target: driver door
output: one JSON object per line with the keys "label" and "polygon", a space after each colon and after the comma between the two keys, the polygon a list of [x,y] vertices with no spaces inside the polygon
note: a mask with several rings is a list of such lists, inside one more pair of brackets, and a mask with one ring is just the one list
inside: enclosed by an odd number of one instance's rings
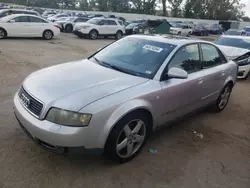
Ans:
{"label": "driver door", "polygon": [[202,67],[199,48],[198,44],[192,44],[183,47],[178,50],[168,65],[167,70],[173,67],[180,68],[184,70],[188,73],[188,79],[183,79],[167,78],[162,80],[160,84],[161,84],[162,90],[160,96],[159,96],[161,100],[161,104],[159,104],[159,109],[162,113],[160,120],[160,125],[165,123],[167,121],[171,121],[175,119],[191,112],[201,107],[201,101],[203,94],[202,95],[203,75]]}
{"label": "driver door", "polygon": [[29,26],[29,17],[27,16],[20,16],[13,18],[13,19],[6,23],[6,27],[8,34],[8,36],[21,37],[28,37],[30,33]]}

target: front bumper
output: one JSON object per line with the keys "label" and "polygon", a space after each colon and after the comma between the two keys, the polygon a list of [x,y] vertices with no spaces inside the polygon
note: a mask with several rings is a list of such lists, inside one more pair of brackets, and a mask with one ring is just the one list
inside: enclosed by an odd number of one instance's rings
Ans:
{"label": "front bumper", "polygon": [[69,127],[60,125],[44,120],[40,120],[33,116],[27,111],[24,108],[20,102],[18,97],[19,96],[15,95],[14,100],[14,112],[18,121],[23,129],[30,138],[35,141],[40,145],[47,149],[51,150],[58,153],[65,153],[69,151],[76,151],[78,147],[81,150],[89,151],[93,153],[102,153],[103,149],[99,146],[96,138],[99,136],[99,132],[95,131],[88,127]]}
{"label": "front bumper", "polygon": [[239,79],[243,79],[247,77],[250,73],[250,65],[246,65],[244,66],[239,66],[238,74],[237,78]]}

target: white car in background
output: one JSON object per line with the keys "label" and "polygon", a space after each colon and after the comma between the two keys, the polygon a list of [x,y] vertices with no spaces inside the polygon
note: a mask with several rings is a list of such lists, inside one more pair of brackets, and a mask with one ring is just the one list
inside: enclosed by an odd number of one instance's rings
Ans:
{"label": "white car in background", "polygon": [[240,79],[248,79],[248,78],[250,75],[250,37],[246,36],[237,36],[223,35],[215,41],[215,43],[228,57],[230,59],[234,61],[238,64],[238,73],[237,78]]}
{"label": "white car in background", "polygon": [[55,22],[56,21],[60,18],[65,17],[71,17],[67,14],[56,14],[58,15],[54,15],[50,17],[47,17],[47,21],[48,20],[52,22]]}
{"label": "white car in background", "polygon": [[97,39],[98,36],[104,36],[108,37],[109,36],[113,36],[117,39],[120,39],[125,33],[125,26],[120,23],[119,24],[119,20],[114,19],[96,18],[94,18],[89,20],[85,23],[82,23],[76,24],[73,30],[74,34],[78,36],[78,37],[82,37],[89,36],[89,38],[94,40]]}
{"label": "white car in background", "polygon": [[60,26],[57,24],[48,21],[40,17],[31,15],[21,14],[14,14],[16,15],[12,15],[4,17],[0,20],[0,39],[2,39],[6,37],[42,37],[47,40],[53,39],[52,38],[60,35]]}
{"label": "white car in background", "polygon": [[62,19],[61,21],[61,19],[55,22],[58,23],[60,25],[61,29],[61,31],[70,32],[72,32],[74,27],[77,23],[84,23],[88,21],[90,19],[86,17],[67,17],[66,19]]}
{"label": "white car in background", "polygon": [[169,24],[173,27],[170,27],[170,34],[184,36],[189,36],[191,35],[193,30],[191,26],[186,24],[176,23],[171,23]]}

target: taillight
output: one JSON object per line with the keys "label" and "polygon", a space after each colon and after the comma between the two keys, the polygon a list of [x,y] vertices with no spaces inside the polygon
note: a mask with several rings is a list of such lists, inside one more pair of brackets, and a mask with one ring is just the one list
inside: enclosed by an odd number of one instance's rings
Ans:
{"label": "taillight", "polygon": [[60,29],[60,26],[58,25],[53,25],[56,27]]}

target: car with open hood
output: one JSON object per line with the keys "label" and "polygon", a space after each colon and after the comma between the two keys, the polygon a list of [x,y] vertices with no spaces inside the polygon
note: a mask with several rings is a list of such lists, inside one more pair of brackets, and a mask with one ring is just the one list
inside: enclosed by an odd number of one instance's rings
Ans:
{"label": "car with open hood", "polygon": [[247,79],[250,74],[250,37],[244,36],[231,36],[223,35],[215,41],[215,44],[226,54],[229,59],[233,60],[237,63],[239,67],[238,76],[239,79]]}
{"label": "car with open hood", "polygon": [[14,98],[14,112],[22,128],[29,137],[41,146],[51,151],[65,154],[88,151],[107,155],[112,159],[119,162],[126,162],[134,158],[141,150],[152,132],[161,127],[188,114],[210,105],[217,112],[222,111],[227,105],[236,80],[237,66],[235,62],[227,59],[215,44],[199,40],[178,39],[141,35],[132,35],[121,39],[99,50],[87,59],[58,65],[39,70],[31,74],[24,80]]}
{"label": "car with open hood", "polygon": [[60,26],[61,31],[64,31],[69,33],[73,31],[74,26],[78,23],[84,23],[88,21],[90,19],[87,17],[68,17],[62,20],[56,21],[56,24],[57,22]]}

